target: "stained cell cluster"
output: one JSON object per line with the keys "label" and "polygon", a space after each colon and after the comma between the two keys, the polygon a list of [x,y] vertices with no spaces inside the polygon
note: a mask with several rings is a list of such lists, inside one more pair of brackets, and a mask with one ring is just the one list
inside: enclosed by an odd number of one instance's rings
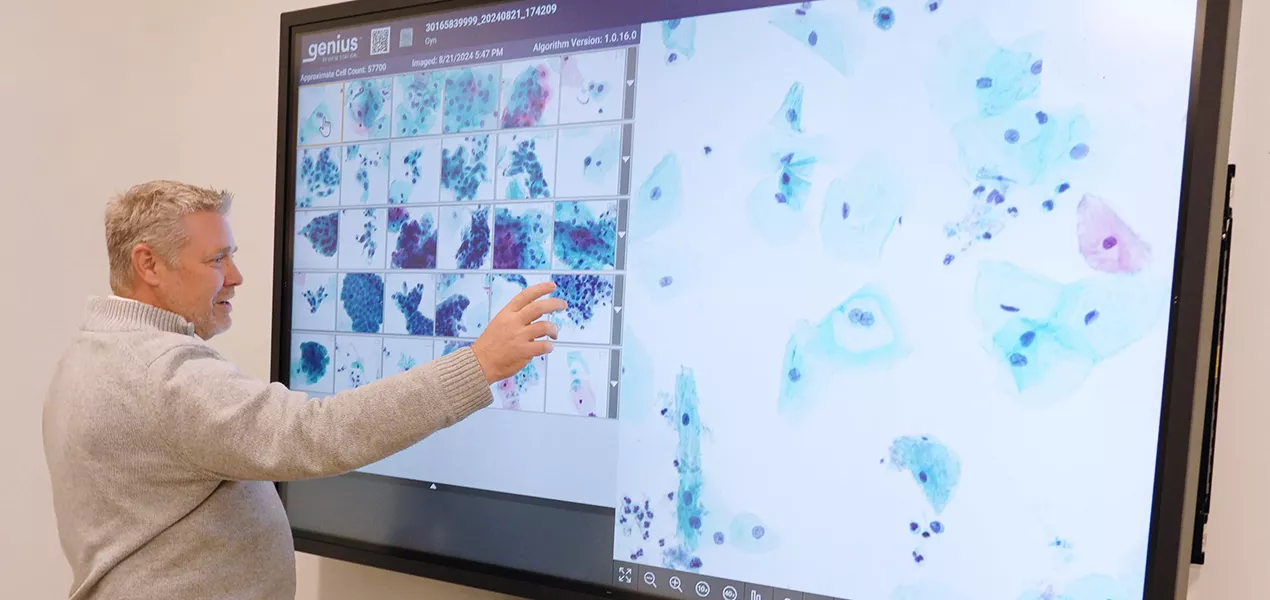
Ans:
{"label": "stained cell cluster", "polygon": [[320,149],[306,149],[302,151],[297,176],[299,187],[296,200],[298,208],[302,208],[328,204],[337,199],[340,186],[340,167],[337,148],[325,147]]}
{"label": "stained cell cluster", "polygon": [[314,385],[326,375],[331,362],[331,358],[325,345],[312,341],[305,341],[300,344],[300,355],[298,363],[298,374],[303,377],[303,381],[309,385]]}
{"label": "stained cell cluster", "polygon": [[345,91],[345,117],[346,139],[383,139],[389,137],[391,130],[391,110],[392,80],[388,78],[363,80],[349,83]]}
{"label": "stained cell cluster", "polygon": [[379,332],[384,320],[384,280],[381,275],[373,273],[347,273],[343,279],[340,292],[341,305],[351,324],[351,331],[362,333],[374,333]]}
{"label": "stained cell cluster", "polygon": [[[405,316],[407,332],[412,335],[433,335],[435,330],[435,324],[433,319],[423,313],[421,309],[421,304],[425,296],[425,289],[423,284],[416,284],[412,286],[403,283],[401,290],[393,293],[392,299],[398,311]],[[435,307],[426,306],[427,311],[431,312]]]}
{"label": "stained cell cluster", "polygon": [[614,268],[616,261],[616,245],[618,229],[616,202],[560,202],[555,205],[554,239],[554,255],[556,268],[580,270],[597,270]]}
{"label": "stained cell cluster", "polygon": [[823,138],[819,136],[807,136],[803,130],[803,107],[804,85],[795,81],[787,91],[781,104],[772,117],[767,132],[750,143],[756,158],[755,168],[767,174],[754,187],[745,202],[751,228],[769,242],[782,243],[792,240],[803,226],[805,207],[809,204],[814,173],[820,163]]}
{"label": "stained cell cluster", "polygon": [[449,72],[445,78],[443,132],[448,134],[479,130],[492,129],[497,122],[498,84],[499,86],[498,67],[468,67]]}
{"label": "stained cell cluster", "polygon": [[557,92],[552,87],[552,68],[544,62],[527,66],[514,78],[502,116],[501,124],[503,128],[513,128],[530,127],[542,124],[548,103]]}
{"label": "stained cell cluster", "polygon": [[443,148],[441,162],[441,187],[453,194],[453,199],[459,201],[476,199],[482,193],[482,187],[489,183],[493,175],[489,169],[490,135],[485,135],[465,136],[457,146]]}
{"label": "stained cell cluster", "polygon": [[437,267],[437,253],[438,233],[433,213],[424,210],[418,219],[412,219],[407,209],[399,207],[393,207],[388,210],[388,233],[396,235],[396,243],[391,256],[391,267],[398,269],[433,269]]}
{"label": "stained cell cluster", "polygon": [[303,295],[309,306],[309,309],[312,314],[316,314],[323,303],[329,296],[325,286],[318,286],[317,288],[304,291]]}
{"label": "stained cell cluster", "polygon": [[[386,176],[388,166],[387,157],[381,145],[350,144],[344,148],[344,163],[342,170],[345,180],[342,201],[351,204],[352,198],[351,189],[359,202],[366,203],[371,200],[373,184],[379,183],[382,177]],[[378,187],[381,194],[383,187]],[[377,201],[379,197],[376,193]]]}
{"label": "stained cell cluster", "polygon": [[[568,308],[563,312],[564,317],[578,328],[585,328],[595,316],[595,312],[601,304],[612,301],[614,292],[614,278],[597,275],[552,275],[552,281],[557,286],[553,296],[565,299]],[[557,317],[561,314],[556,312]]]}
{"label": "stained cell cluster", "polygon": [[484,206],[471,209],[469,222],[461,233],[460,242],[455,257],[458,269],[478,269],[483,266],[491,250],[491,234],[489,222],[489,207]]}
{"label": "stained cell cluster", "polygon": [[438,299],[436,313],[436,335],[444,337],[476,337],[483,331],[489,316],[490,302],[490,283],[485,275],[443,274],[438,276]]}
{"label": "stained cell cluster", "polygon": [[368,209],[363,212],[363,221],[361,230],[356,236],[356,242],[360,243],[362,254],[368,262],[374,258],[378,250],[378,245],[376,241],[376,233],[378,229],[376,209]]}
{"label": "stained cell cluster", "polygon": [[508,199],[543,198],[551,198],[551,192],[542,160],[539,155],[538,140],[532,137],[513,142],[514,146],[500,163],[501,175],[508,180],[502,195]]}
{"label": "stained cell cluster", "polygon": [[406,74],[397,76],[394,97],[395,108],[394,121],[395,134],[402,137],[431,134],[435,132],[439,122],[441,108],[443,85],[445,78],[441,72],[432,72]]}
{"label": "stained cell cluster", "polygon": [[300,230],[299,234],[309,241],[315,252],[324,257],[335,257],[338,247],[339,212],[332,212],[314,218]]}
{"label": "stained cell cluster", "polygon": [[389,203],[396,204],[404,204],[410,201],[424,177],[419,164],[424,152],[423,147],[417,146],[408,148],[401,145],[393,146],[392,165],[392,180],[389,187]]}
{"label": "stained cell cluster", "polygon": [[495,212],[493,255],[493,268],[498,269],[547,269],[550,265],[550,256],[548,246],[551,231],[549,218],[544,207],[534,205],[523,207],[498,207]]}
{"label": "stained cell cluster", "polygon": [[1168,289],[1152,281],[1103,273],[1067,284],[1062,284],[1009,263],[989,261],[981,263],[975,286],[974,301],[977,316],[984,333],[984,348],[999,361],[1008,372],[1015,391],[1034,402],[1049,402],[1064,398],[1084,381],[1094,366],[1140,340],[1168,310]]}
{"label": "stained cell cluster", "polygon": [[543,382],[545,375],[545,357],[537,357],[529,362],[524,368],[512,377],[500,381],[495,385],[494,390],[500,399],[500,407],[509,410],[521,410],[531,387],[539,386]]}

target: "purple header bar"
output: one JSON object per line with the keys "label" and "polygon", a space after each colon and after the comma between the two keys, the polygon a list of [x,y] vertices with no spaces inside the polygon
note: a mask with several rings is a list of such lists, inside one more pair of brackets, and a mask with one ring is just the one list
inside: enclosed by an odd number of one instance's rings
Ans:
{"label": "purple header bar", "polygon": [[[422,16],[301,36],[297,50],[297,80],[307,83],[342,77],[331,73],[382,64],[391,72],[401,72],[392,68],[423,56],[443,56],[457,51],[503,47],[508,54],[483,60],[515,59],[521,41],[550,40],[583,32],[609,32],[631,28],[645,23],[764,7],[797,4],[786,0],[539,0],[489,5],[473,9],[435,13]],[[621,44],[587,45],[593,49],[633,43],[627,40]],[[522,58],[533,54],[519,54]]]}

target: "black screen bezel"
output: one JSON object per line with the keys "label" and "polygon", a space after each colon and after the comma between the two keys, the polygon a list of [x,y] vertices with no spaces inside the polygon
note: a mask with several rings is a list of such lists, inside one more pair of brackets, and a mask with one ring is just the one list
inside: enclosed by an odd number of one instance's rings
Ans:
{"label": "black screen bezel", "polygon": [[[1209,369],[1218,251],[1222,220],[1220,199],[1225,181],[1241,0],[1198,0],[1184,154],[1176,253],[1144,591],[1144,599],[1181,598],[1185,596],[1198,475],[1198,438],[1202,428],[1195,427]],[[297,62],[293,52],[295,36],[315,30],[499,3],[491,0],[357,0],[281,14],[278,107],[278,153],[276,198],[271,380],[287,383],[291,300],[289,275],[292,268],[290,245],[293,232],[294,102],[291,95]],[[625,589],[602,587],[433,554],[337,538],[293,527],[296,551],[527,598],[640,600],[654,597]],[[281,481],[277,486],[285,502],[289,486]],[[617,2],[638,0],[594,0]]]}

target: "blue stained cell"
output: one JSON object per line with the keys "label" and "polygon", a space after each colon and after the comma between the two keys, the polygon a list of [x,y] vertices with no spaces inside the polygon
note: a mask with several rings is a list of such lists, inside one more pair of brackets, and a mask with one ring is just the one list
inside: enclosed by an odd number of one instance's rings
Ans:
{"label": "blue stained cell", "polygon": [[[420,310],[425,291],[423,285],[419,283],[410,288],[403,282],[401,290],[393,294],[393,300],[398,311],[406,317],[407,332],[412,335],[434,335],[435,325],[433,318],[427,316]],[[436,307],[427,305],[425,308],[430,312]]]}
{"label": "blue stained cell", "polygon": [[1038,111],[1035,115],[1038,124],[1044,125],[1049,122],[1049,118],[1048,114],[1042,111]]}
{"label": "blue stained cell", "polygon": [[788,131],[796,133],[802,132],[803,101],[805,90],[803,85],[799,82],[794,82],[787,91],[779,108],[771,123],[772,127],[779,131]]}
{"label": "blue stained cell", "polygon": [[565,312],[552,315],[554,320],[567,320],[580,328],[585,328],[595,316],[595,310],[602,310],[601,305],[611,305],[614,291],[614,281],[613,276],[589,275],[556,274],[551,277],[557,287],[551,296],[565,299],[567,306]]}
{"label": "blue stained cell", "polygon": [[1057,187],[1057,193],[1063,193],[1069,190],[1071,186],[1069,183],[1064,182]]}
{"label": "blue stained cell", "polygon": [[456,201],[473,200],[482,192],[482,187],[491,182],[493,174],[489,172],[488,157],[491,136],[486,135],[464,137],[456,148],[443,148],[441,160],[441,188],[450,192]]}
{"label": "blue stained cell", "polygon": [[1042,202],[1042,208],[1047,212],[1052,211],[1055,205],[1053,200],[1048,199]]}
{"label": "blue stained cell", "polygon": [[1043,60],[1037,60],[1033,62],[1029,70],[1032,74],[1037,75],[1041,74],[1043,67]]}
{"label": "blue stained cell", "polygon": [[481,268],[491,251],[491,229],[489,216],[490,206],[480,206],[469,211],[468,223],[463,224],[459,245],[455,253],[456,264],[458,269],[469,270]]}
{"label": "blue stained cell", "polygon": [[[1034,109],[1021,105],[1003,111],[997,115],[969,119],[953,126],[953,134],[960,147],[963,166],[967,175],[982,180],[989,174],[998,188],[1003,184],[1026,186],[1035,185],[1045,179],[1046,183],[1065,176],[1063,170],[1087,154],[1087,147],[1080,142],[1088,136],[1091,124],[1083,114],[1046,113],[1045,124],[1039,123]],[[1005,144],[1000,143],[1005,130]]]}
{"label": "blue stained cell", "polygon": [[546,211],[537,206],[517,207],[514,213],[512,208],[501,206],[495,210],[493,253],[493,269],[547,269],[550,265],[550,256],[548,248],[549,222]]}
{"label": "blue stained cell", "polygon": [[847,35],[840,15],[829,13],[810,3],[804,3],[796,8],[787,5],[773,8],[769,23],[842,75],[847,75],[852,65],[848,59],[856,55],[860,41]]}
{"label": "blue stained cell", "polygon": [[1006,142],[1010,144],[1014,144],[1019,142],[1020,136],[1019,131],[1014,129],[1010,129],[1005,132],[1004,138]]}
{"label": "blue stained cell", "polygon": [[667,62],[672,63],[679,59],[690,60],[695,54],[695,44],[696,22],[695,18],[687,18],[673,19],[662,22],[662,42],[667,53]]}
{"label": "blue stained cell", "polygon": [[781,242],[789,240],[801,230],[803,222],[803,208],[810,200],[811,180],[818,161],[814,156],[805,156],[788,153],[782,157],[774,173],[760,181],[753,189],[746,201],[750,224],[759,235],[772,242]]}
{"label": "blue stained cell", "polygon": [[976,80],[976,86],[978,89],[985,90],[989,89],[993,86],[993,82],[992,78],[988,77],[981,77]]}
{"label": "blue stained cell", "polygon": [[812,46],[816,45],[818,38],[818,34],[813,30],[808,36],[808,44]]}
{"label": "blue stained cell", "polygon": [[936,534],[941,534],[944,529],[942,523],[938,521],[930,522],[930,530]]}
{"label": "blue stained cell", "polygon": [[429,72],[400,75],[396,78],[394,100],[395,108],[393,128],[396,137],[408,137],[433,133],[441,113],[442,88],[445,78],[442,72],[433,71]]}
{"label": "blue stained cell", "polygon": [[940,0],[928,0],[926,3],[926,8],[928,12],[935,12],[939,9],[941,4]]}
{"label": "blue stained cell", "polygon": [[419,219],[411,219],[405,208],[393,207],[389,209],[389,232],[398,234],[396,245],[391,254],[391,267],[395,269],[435,269],[437,265],[437,241],[438,233],[433,212],[423,212]]}
{"label": "blue stained cell", "polygon": [[476,130],[491,129],[497,125],[497,116],[499,77],[499,65],[492,66],[468,67],[446,72],[444,87],[443,133],[457,133]]}
{"label": "blue stained cell", "polygon": [[1080,143],[1072,147],[1069,153],[1072,159],[1077,160],[1081,160],[1088,156],[1090,150],[1088,144]]}
{"label": "blue stained cell", "polygon": [[332,257],[336,255],[338,244],[338,234],[339,212],[330,212],[332,213],[317,216],[300,229],[300,235],[308,240],[315,252],[324,257]]}
{"label": "blue stained cell", "polygon": [[856,264],[874,264],[880,259],[887,242],[897,226],[907,206],[909,192],[904,185],[905,180],[890,164],[879,159],[871,158],[860,162],[852,171],[830,182],[826,192],[820,227],[822,246],[831,259]]}
{"label": "blue stained cell", "polygon": [[339,190],[341,180],[338,150],[329,147],[318,149],[308,148],[302,151],[297,177],[298,185],[296,204],[298,208],[303,208],[333,203]]}
{"label": "blue stained cell", "polygon": [[728,538],[730,546],[747,553],[766,553],[776,549],[781,545],[779,539],[758,516],[750,513],[742,513],[733,517],[728,528]]}
{"label": "blue stained cell", "polygon": [[382,275],[371,273],[350,273],[345,275],[341,285],[340,295],[342,308],[351,323],[351,331],[361,333],[376,333],[380,331],[384,317],[384,280]]}
{"label": "blue stained cell", "polygon": [[631,211],[639,215],[639,219],[633,219],[629,227],[628,235],[633,240],[640,240],[648,237],[679,218],[683,208],[682,177],[680,165],[676,155],[672,153],[664,155],[641,185],[632,203]]}
{"label": "blue stained cell", "polygon": [[698,550],[701,520],[705,513],[705,508],[702,502],[701,493],[705,483],[701,460],[701,435],[702,423],[698,413],[700,401],[694,371],[684,367],[677,376],[674,397],[674,409],[685,417],[676,423],[677,444],[675,454],[677,462],[678,480],[677,492],[682,501],[676,504],[676,528],[680,545],[677,550],[686,554],[694,553]]}
{"label": "blue stained cell", "polygon": [[553,239],[555,267],[577,270],[600,270],[614,268],[616,263],[617,221],[617,206],[613,203],[583,202],[562,202],[556,204]]}
{"label": "blue stained cell", "polygon": [[942,513],[952,499],[960,482],[961,466],[959,457],[943,443],[930,436],[903,436],[893,441],[890,448],[890,461],[894,468],[909,471],[936,514]]}
{"label": "blue stained cell", "polygon": [[714,542],[719,545],[723,544],[725,540],[725,535],[721,532],[715,532],[713,536]]}
{"label": "blue stained cell", "polygon": [[[501,175],[509,180],[506,196],[510,199],[541,198],[550,198],[551,194],[543,165],[538,158],[537,140],[532,138],[518,141],[508,157],[500,158]],[[501,166],[505,161],[507,166]]]}
{"label": "blue stained cell", "polygon": [[1086,325],[1090,324],[1095,320],[1096,320],[1099,315],[1097,310],[1092,310],[1085,314],[1084,321]]}
{"label": "blue stained cell", "polygon": [[300,344],[300,353],[298,369],[306,384],[313,385],[322,379],[326,374],[331,362],[331,358],[325,345],[311,341],[305,341]]}
{"label": "blue stained cell", "polygon": [[890,30],[893,26],[895,21],[895,15],[893,10],[888,7],[880,7],[874,14],[874,22],[875,26],[884,31]]}

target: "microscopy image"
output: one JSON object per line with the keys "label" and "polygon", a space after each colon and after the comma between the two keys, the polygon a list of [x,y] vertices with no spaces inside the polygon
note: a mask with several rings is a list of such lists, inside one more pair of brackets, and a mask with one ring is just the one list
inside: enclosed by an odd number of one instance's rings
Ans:
{"label": "microscopy image", "polygon": [[631,201],[630,208],[632,216],[628,232],[631,241],[646,239],[678,219],[683,209],[683,176],[678,155],[671,153],[665,155],[657,161],[647,176],[643,178]]}
{"label": "microscopy image", "polygon": [[780,105],[774,112],[762,132],[751,141],[749,152],[754,155],[753,168],[766,174],[754,187],[745,201],[751,228],[766,241],[781,244],[790,243],[801,234],[808,221],[806,209],[812,200],[811,193],[817,174],[827,159],[826,139],[822,136],[813,136],[804,131],[803,122],[806,87],[802,82],[794,81],[788,88]]}
{"label": "microscopy image", "polygon": [[461,349],[472,346],[472,342],[459,340],[436,340],[434,343],[434,352],[437,358],[441,358]]}
{"label": "microscopy image", "polygon": [[881,258],[884,248],[902,218],[912,195],[906,184],[906,179],[893,164],[878,157],[871,157],[858,163],[852,171],[831,181],[826,192],[820,223],[821,242],[827,254],[835,261],[864,265],[876,264]]}
{"label": "microscopy image", "polygon": [[490,280],[491,312],[491,318],[496,315],[511,302],[515,296],[530,286],[545,282],[550,280],[550,276],[545,274],[493,274]]}
{"label": "microscopy image", "polygon": [[395,206],[387,209],[387,227],[388,269],[437,269],[438,208],[434,207],[407,207]]}
{"label": "microscopy image", "polygon": [[391,115],[393,79],[385,77],[346,82],[344,94],[344,141],[359,141],[387,139],[391,133]]}
{"label": "microscopy image", "polygon": [[343,332],[366,333],[381,333],[384,319],[384,278],[382,274],[374,273],[340,273],[339,278],[339,291],[337,319],[337,330]]}
{"label": "microscopy image", "polygon": [[500,73],[499,65],[488,66],[466,67],[449,71],[445,74],[443,133],[448,134],[495,129],[499,123],[498,106],[498,96]]}
{"label": "microscopy image", "polygon": [[556,170],[556,197],[561,198],[617,195],[620,191],[620,177],[623,159],[621,155],[621,127],[616,125],[561,129]]}
{"label": "microscopy image", "polygon": [[[933,542],[947,531],[948,523],[945,519],[945,511],[954,499],[961,480],[961,458],[941,440],[929,435],[906,435],[895,438],[891,443],[887,454],[880,462],[882,467],[909,481],[909,485],[897,491],[896,505],[907,505],[904,509],[904,522],[895,524],[895,531],[907,531],[913,550],[905,550],[914,565],[920,565],[929,561]],[[914,490],[923,498],[920,503],[910,506],[906,499]]]}
{"label": "microscopy image", "polygon": [[383,339],[382,377],[387,378],[397,375],[432,361],[434,354],[434,341],[391,337]]}
{"label": "microscopy image", "polygon": [[341,119],[344,94],[344,85],[339,83],[299,87],[298,96],[298,144],[302,146],[333,143],[341,141],[342,123]]}
{"label": "microscopy image", "polygon": [[624,115],[626,70],[626,48],[569,55],[562,58],[561,73],[559,123],[570,124],[623,119]]}
{"label": "microscopy image", "polygon": [[336,211],[297,211],[295,219],[295,238],[293,242],[293,265],[295,269],[335,269],[338,265],[339,227],[340,213]]}
{"label": "microscopy image", "polygon": [[1143,270],[1151,261],[1151,248],[1110,206],[1107,201],[1097,196],[1086,194],[1077,205],[1077,234],[1079,250],[1087,265],[1091,268],[1104,273],[1131,275]]}
{"label": "microscopy image", "polygon": [[436,335],[442,337],[476,338],[483,332],[490,318],[490,276],[481,274],[438,274],[438,279],[436,314]]}
{"label": "microscopy image", "polygon": [[340,147],[303,148],[299,152],[296,173],[296,207],[301,208],[337,206],[340,202],[341,182],[341,170]]}
{"label": "microscopy image", "polygon": [[543,57],[503,64],[500,103],[501,127],[507,129],[553,125],[557,123],[560,106],[560,75],[561,61],[559,57]]}
{"label": "microscopy image", "polygon": [[341,212],[339,263],[340,269],[384,269],[386,264],[386,235],[388,210],[383,208],[377,209],[346,209]]}
{"label": "microscopy image", "polygon": [[292,344],[290,357],[289,386],[293,390],[329,394],[334,393],[335,372],[334,357],[335,340],[333,335],[318,335],[297,333],[292,335]]}
{"label": "microscopy image", "polygon": [[545,411],[546,395],[546,374],[547,364],[545,355],[534,358],[520,371],[514,376],[495,383],[492,387],[495,399],[494,406],[501,409],[528,412],[541,412]]}
{"label": "microscopy image", "polygon": [[394,78],[393,94],[392,137],[410,137],[437,134],[441,133],[442,107],[445,73],[435,72],[411,73],[399,75]]}
{"label": "microscopy image", "polygon": [[440,223],[438,239],[438,268],[468,270],[489,269],[491,262],[491,246],[493,205],[463,204],[461,205],[448,205],[440,207]]}
{"label": "microscopy image", "polygon": [[556,347],[546,358],[546,412],[556,414],[588,417],[607,418],[609,391],[612,387],[610,379],[610,351],[606,349],[579,348],[561,345]]}
{"label": "microscopy image", "polygon": [[494,207],[493,253],[493,269],[539,270],[551,267],[552,212],[554,207],[551,203],[540,204],[523,204],[499,205]]}
{"label": "microscopy image", "polygon": [[555,181],[557,146],[557,132],[552,129],[500,134],[498,138],[496,198],[501,199],[528,199],[551,198]]}
{"label": "microscopy image", "polygon": [[354,389],[380,379],[383,356],[383,338],[366,336],[337,336],[335,340],[335,386],[337,392]]}
{"label": "microscopy image", "polygon": [[564,299],[568,305],[566,310],[554,313],[548,317],[558,326],[560,342],[607,344],[612,342],[612,325],[614,309],[615,276],[609,275],[587,275],[558,274],[551,277],[557,288],[552,296]]}
{"label": "microscopy image", "polygon": [[393,142],[390,147],[390,158],[388,202],[392,204],[404,204],[435,203],[439,199],[441,175],[441,139],[415,141]]}
{"label": "microscopy image", "polygon": [[293,329],[302,330],[335,331],[336,309],[337,278],[334,273],[314,273],[296,272],[293,279],[293,301],[291,321]]}
{"label": "microscopy image", "polygon": [[861,46],[858,34],[849,34],[843,12],[843,3],[815,2],[803,2],[769,9],[769,23],[797,43],[804,52],[827,64],[841,75],[848,75],[853,65],[853,59],[860,54]]}
{"label": "microscopy image", "polygon": [[383,204],[388,202],[389,174],[389,145],[382,143],[349,144],[343,148],[343,163],[340,170],[341,178],[340,202],[345,205],[372,204]]}
{"label": "microscopy image", "polygon": [[386,278],[385,298],[384,333],[391,334],[430,336],[435,334],[435,318],[437,281],[434,274],[412,273],[389,273]]}
{"label": "microscopy image", "polygon": [[559,202],[555,204],[552,268],[558,270],[600,270],[613,269],[616,264],[616,247],[618,228],[618,203],[614,201],[596,201],[592,202]]}
{"label": "microscopy image", "polygon": [[664,48],[665,63],[669,65],[681,64],[692,59],[696,52],[696,32],[697,18],[676,18],[660,22],[661,42]]}
{"label": "microscopy image", "polygon": [[488,134],[448,138],[444,139],[441,157],[440,180],[440,196],[442,201],[490,200],[494,195],[495,180],[494,167],[495,150],[492,146],[495,138]]}

